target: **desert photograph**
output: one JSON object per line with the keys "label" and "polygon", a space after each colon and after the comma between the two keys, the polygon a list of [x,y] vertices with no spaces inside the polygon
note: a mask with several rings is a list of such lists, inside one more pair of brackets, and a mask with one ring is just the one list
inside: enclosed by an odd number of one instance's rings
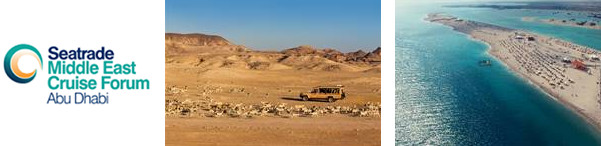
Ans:
{"label": "desert photograph", "polygon": [[249,2],[239,0],[236,5],[231,5],[231,1],[226,2],[214,1],[166,1],[165,66],[165,137],[166,145],[380,145],[381,82],[380,13],[380,1],[324,1],[316,0],[294,1],[278,1],[262,0]]}

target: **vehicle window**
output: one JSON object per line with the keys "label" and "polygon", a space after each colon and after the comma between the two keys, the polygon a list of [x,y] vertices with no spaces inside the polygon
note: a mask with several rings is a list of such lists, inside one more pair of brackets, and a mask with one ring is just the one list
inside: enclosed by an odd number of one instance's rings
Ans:
{"label": "vehicle window", "polygon": [[342,90],[341,88],[318,88],[314,89],[311,93],[315,93],[330,94],[339,94],[343,91]]}

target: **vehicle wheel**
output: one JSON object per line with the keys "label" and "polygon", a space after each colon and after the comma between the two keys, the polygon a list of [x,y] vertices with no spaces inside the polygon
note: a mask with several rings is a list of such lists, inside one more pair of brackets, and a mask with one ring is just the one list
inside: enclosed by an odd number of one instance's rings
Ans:
{"label": "vehicle wheel", "polygon": [[332,103],[333,102],[335,101],[333,97],[328,97],[328,102]]}
{"label": "vehicle wheel", "polygon": [[302,97],[302,101],[308,101],[308,97],[306,96],[302,96],[301,99]]}

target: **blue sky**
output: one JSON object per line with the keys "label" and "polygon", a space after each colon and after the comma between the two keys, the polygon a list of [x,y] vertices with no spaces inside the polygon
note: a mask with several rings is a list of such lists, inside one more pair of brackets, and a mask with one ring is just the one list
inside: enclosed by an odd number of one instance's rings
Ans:
{"label": "blue sky", "polygon": [[166,32],[185,33],[199,33],[219,35],[237,44],[242,45],[258,50],[280,50],[295,47],[301,45],[310,45],[320,48],[334,48],[343,51],[354,51],[358,49],[371,50],[380,46],[380,0],[375,0],[166,0]]}

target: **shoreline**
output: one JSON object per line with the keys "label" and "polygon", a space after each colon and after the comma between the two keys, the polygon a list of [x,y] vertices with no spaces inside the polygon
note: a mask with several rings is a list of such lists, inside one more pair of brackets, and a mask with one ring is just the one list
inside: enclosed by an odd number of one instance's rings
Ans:
{"label": "shoreline", "polygon": [[534,80],[527,76],[525,76],[518,72],[518,70],[504,62],[503,60],[493,53],[490,51],[493,49],[490,44],[481,40],[474,38],[470,35],[468,35],[470,39],[480,42],[486,45],[487,46],[486,51],[487,55],[491,56],[494,59],[500,62],[504,67],[508,69],[510,73],[515,75],[521,79],[525,81],[550,98],[565,107],[567,106],[566,110],[567,109],[575,113],[581,118],[583,119],[589,124],[596,130],[601,134],[601,122],[597,122],[592,118],[588,116],[584,113],[577,107],[571,103],[558,97],[558,95],[555,95],[551,94],[551,91],[540,85],[531,81]]}
{"label": "shoreline", "polygon": [[[551,37],[543,36],[519,30],[515,30],[478,22],[460,19],[452,16],[448,16],[443,14],[436,13],[434,14],[429,14],[424,20],[441,24],[450,27],[454,30],[466,34],[470,39],[481,42],[487,46],[486,52],[510,70],[512,73],[517,75],[553,99],[568,109],[573,111],[588,123],[599,133],[601,133],[601,123],[599,103],[599,95],[593,97],[585,96],[589,101],[595,97],[595,103],[590,103],[587,105],[577,104],[582,102],[577,99],[569,99],[562,90],[568,92],[562,85],[560,90],[556,89],[556,86],[551,86],[555,78],[547,84],[539,77],[540,71],[538,71],[536,76],[532,75],[532,71],[537,69],[527,68],[533,63],[527,61],[541,61],[536,59],[544,55],[532,57],[535,59],[527,57],[524,59],[518,54],[530,51],[547,53],[559,50],[564,51],[561,46],[554,47],[550,42],[548,48],[542,47],[540,49],[537,43],[533,45],[521,38],[517,41],[513,41],[512,34],[519,35],[528,36],[528,41],[532,36],[534,41],[538,41],[542,38],[543,42],[551,40],[557,42],[564,43],[568,46],[579,46],[563,40],[557,40]],[[588,76],[579,76],[587,80],[596,79],[593,81],[599,81],[599,78],[595,76],[599,73],[595,73]],[[592,93],[599,93],[598,82],[597,87],[581,89],[589,91],[588,95]],[[522,52],[512,52],[512,49],[503,48],[503,43],[509,44],[510,47],[515,47],[513,51],[524,51]],[[593,51],[584,49],[579,51],[587,52],[593,54],[600,54],[595,50]],[[544,64],[547,59],[541,59],[544,65],[552,66],[557,63]],[[580,93],[581,91],[572,90],[572,92]],[[575,97],[572,93],[572,98],[578,98],[577,93]],[[520,60],[526,60],[526,63],[520,62]],[[568,82],[565,88],[570,88]],[[580,46],[578,49],[587,47]],[[546,70],[552,71],[545,66]],[[509,58],[512,54],[514,58]],[[581,85],[591,85],[582,83]],[[595,106],[590,106],[590,104],[595,104]],[[563,72],[569,69],[565,68]],[[512,46],[517,44],[518,47]],[[535,49],[527,49],[529,48],[537,48]],[[590,70],[598,70],[590,68]],[[568,55],[573,53],[566,53]],[[569,71],[568,76],[571,75]],[[574,86],[578,85],[576,82]]]}
{"label": "shoreline", "polygon": [[585,21],[581,22],[566,20],[545,19],[543,19],[538,21],[548,24],[562,26],[576,27],[581,28],[590,29],[601,30],[601,27],[598,23],[590,21]]}
{"label": "shoreline", "polygon": [[601,30],[601,25],[598,24],[598,22],[590,21],[582,21],[580,22],[571,20],[557,19],[552,18],[550,19],[538,19],[535,17],[522,17],[521,21],[528,22],[538,22],[546,24],[561,26],[573,27],[589,29],[597,30]]}
{"label": "shoreline", "polygon": [[[601,134],[601,123],[596,121],[591,117],[588,116],[584,113],[581,110],[571,103],[558,97],[558,95],[551,94],[551,91],[540,85],[536,83],[532,82],[532,79],[519,73],[515,68],[508,65],[502,60],[490,52],[491,48],[489,43],[483,42],[483,43],[487,45],[487,54],[494,58],[494,59],[499,61],[504,66],[513,74],[517,76],[528,83],[547,96],[553,100],[556,101],[567,109],[573,112],[588,123],[591,126]],[[478,41],[482,42],[483,41],[478,40]]]}

